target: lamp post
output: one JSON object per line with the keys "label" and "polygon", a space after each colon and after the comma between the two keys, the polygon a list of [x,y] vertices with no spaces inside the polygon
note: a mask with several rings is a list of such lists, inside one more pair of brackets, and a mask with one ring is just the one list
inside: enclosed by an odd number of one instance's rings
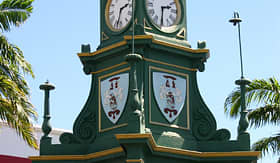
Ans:
{"label": "lamp post", "polygon": [[50,116],[49,99],[49,93],[50,91],[55,89],[55,85],[54,87],[53,85],[48,82],[50,81],[46,81],[44,84],[40,85],[39,89],[44,90],[45,94],[44,101],[44,114],[43,118],[44,118],[42,126],[42,130],[44,134],[42,138],[40,139],[43,140],[49,140],[50,138],[48,136],[52,129],[50,124],[50,120],[51,116]]}
{"label": "lamp post", "polygon": [[246,95],[245,97],[246,91],[246,85],[250,84],[250,80],[246,79],[244,76],[242,52],[241,35],[240,28],[240,24],[242,21],[239,16],[239,14],[238,12],[234,12],[234,14],[233,18],[228,21],[231,23],[233,23],[233,25],[238,27],[239,46],[240,54],[241,75],[241,78],[235,81],[235,84],[240,86],[240,93],[241,97],[240,102],[241,110],[240,114],[241,114],[239,122],[238,131],[238,137],[239,139],[241,135],[248,134],[246,131],[249,125],[248,119],[247,116],[248,112],[246,109]]}

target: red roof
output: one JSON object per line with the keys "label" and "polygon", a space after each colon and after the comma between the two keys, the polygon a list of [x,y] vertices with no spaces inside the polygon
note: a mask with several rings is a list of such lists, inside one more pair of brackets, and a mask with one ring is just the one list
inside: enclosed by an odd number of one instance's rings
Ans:
{"label": "red roof", "polygon": [[31,163],[31,160],[30,160],[26,158],[16,157],[14,156],[0,155],[0,163]]}

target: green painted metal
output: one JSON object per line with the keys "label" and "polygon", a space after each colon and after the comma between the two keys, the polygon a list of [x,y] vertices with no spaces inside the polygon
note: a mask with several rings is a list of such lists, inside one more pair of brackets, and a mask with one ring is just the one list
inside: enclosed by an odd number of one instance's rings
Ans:
{"label": "green painted metal", "polygon": [[241,107],[240,118],[238,128],[238,140],[243,141],[244,143],[250,140],[250,136],[248,132],[247,131],[248,125],[249,127],[249,122],[247,116],[248,112],[246,109],[246,96],[245,98],[246,90],[246,85],[250,84],[251,81],[247,79],[244,78],[243,62],[241,40],[240,24],[242,21],[239,16],[239,14],[238,12],[234,12],[234,17],[228,21],[231,23],[233,23],[233,25],[238,27],[239,45],[240,55],[241,77],[240,79],[235,81],[236,84],[240,86],[241,102]]}
{"label": "green painted metal", "polygon": [[[65,133],[60,136],[61,144],[55,145],[48,143],[41,143],[40,155],[46,157],[40,157],[31,161],[34,163],[67,163],[72,162],[79,163],[136,162],[140,160],[146,163],[164,162],[189,163],[196,163],[200,162],[209,163],[215,162],[226,163],[238,162],[243,163],[249,163],[253,160],[257,160],[257,155],[239,155],[202,157],[190,154],[185,155],[175,151],[177,150],[199,152],[212,152],[216,153],[225,152],[250,151],[250,139],[249,134],[240,136],[237,140],[230,140],[230,132],[226,129],[221,129],[217,130],[216,120],[203,100],[199,92],[197,82],[197,71],[203,72],[205,68],[205,63],[209,56],[205,42],[198,42],[198,49],[191,49],[186,39],[186,34],[183,39],[177,36],[182,29],[187,29],[186,24],[186,4],[185,0],[179,0],[182,8],[182,17],[175,31],[171,33],[162,32],[157,28],[149,24],[149,29],[145,28],[144,23],[150,23],[146,13],[144,0],[136,0],[135,9],[135,16],[137,20],[135,37],[135,53],[131,55],[132,47],[132,40],[123,38],[131,35],[131,24],[121,31],[117,32],[113,32],[106,26],[104,13],[106,8],[106,4],[108,0],[101,0],[101,37],[105,34],[107,39],[101,40],[100,45],[97,49],[97,53],[90,53],[90,45],[82,45],[82,51],[80,59],[84,67],[85,74],[91,75],[92,80],[90,93],[88,99],[81,112],[75,121],[73,128],[73,133]],[[182,110],[180,114],[172,123],[168,122],[164,116],[160,111],[156,101],[152,82],[153,72],[163,72],[175,75],[185,79],[188,84],[185,102]],[[112,76],[129,72],[129,89],[128,98],[123,112],[116,124],[112,123],[106,116],[102,107],[100,91],[100,83]],[[156,150],[155,145],[151,144],[151,140],[145,137],[139,137],[123,139],[117,139],[115,134],[151,134],[157,147],[163,147],[167,151]],[[73,160],[65,158],[64,156],[77,156],[84,156],[83,159],[79,159]],[[114,153],[107,153],[103,151],[112,149],[123,149]],[[52,157],[52,160],[45,156],[63,156],[64,157]],[[103,49],[109,46],[113,47],[108,50]],[[88,155],[94,155],[94,157],[88,157]]]}
{"label": "green painted metal", "polygon": [[44,91],[45,96],[44,103],[44,117],[43,115],[44,120],[42,126],[42,130],[44,134],[41,139],[41,144],[47,143],[48,145],[51,141],[51,137],[48,136],[52,129],[51,125],[50,124],[51,115],[50,117],[49,99],[49,95],[51,90],[55,89],[55,87],[47,81],[44,84],[40,85],[40,87],[39,88]]}
{"label": "green painted metal", "polygon": [[[135,5],[134,3],[135,8],[134,13],[135,11],[135,27],[134,27],[136,35],[143,35],[148,34],[158,38],[158,39],[166,41],[166,40],[171,41],[178,44],[177,40],[182,40],[178,43],[186,47],[191,47],[187,40],[187,36],[186,9],[186,0],[179,0],[180,8],[181,12],[181,16],[180,20],[174,29],[169,32],[163,32],[160,28],[153,24],[150,18],[146,9],[146,0],[135,0]],[[100,23],[100,27],[101,31],[100,36],[100,46],[97,48],[99,49],[123,40],[123,36],[132,35],[132,22],[122,30],[117,32],[111,30],[106,23],[106,15],[105,17],[106,9],[106,5],[109,0],[100,0],[100,16],[101,14]]]}

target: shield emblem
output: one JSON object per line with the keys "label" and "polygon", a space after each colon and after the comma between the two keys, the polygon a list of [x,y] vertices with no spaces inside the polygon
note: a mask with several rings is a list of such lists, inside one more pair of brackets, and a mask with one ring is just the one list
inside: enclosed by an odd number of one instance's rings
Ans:
{"label": "shield emblem", "polygon": [[170,123],[174,121],[179,115],[183,108],[186,96],[186,79],[183,78],[172,74],[160,72],[153,72],[153,88],[155,97],[158,105],[161,112],[168,121]]}
{"label": "shield emblem", "polygon": [[128,91],[129,79],[129,74],[127,73],[123,73],[125,74],[116,75],[109,78],[105,80],[101,81],[101,98],[103,109],[107,117],[112,123],[116,124],[120,117],[123,112],[125,104],[127,100]]}

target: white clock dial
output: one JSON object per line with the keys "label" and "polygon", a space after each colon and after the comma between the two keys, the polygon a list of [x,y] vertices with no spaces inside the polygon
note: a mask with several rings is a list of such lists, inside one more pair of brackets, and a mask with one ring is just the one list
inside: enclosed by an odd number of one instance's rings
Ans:
{"label": "white clock dial", "polygon": [[109,0],[107,6],[106,13],[106,17],[107,23],[111,29],[117,31],[122,29],[126,27],[131,20],[132,16],[132,0]]}
{"label": "white clock dial", "polygon": [[180,9],[178,0],[146,0],[146,6],[148,14],[150,17],[150,18],[157,26],[162,27],[170,27],[177,24],[179,20],[180,13]]}

